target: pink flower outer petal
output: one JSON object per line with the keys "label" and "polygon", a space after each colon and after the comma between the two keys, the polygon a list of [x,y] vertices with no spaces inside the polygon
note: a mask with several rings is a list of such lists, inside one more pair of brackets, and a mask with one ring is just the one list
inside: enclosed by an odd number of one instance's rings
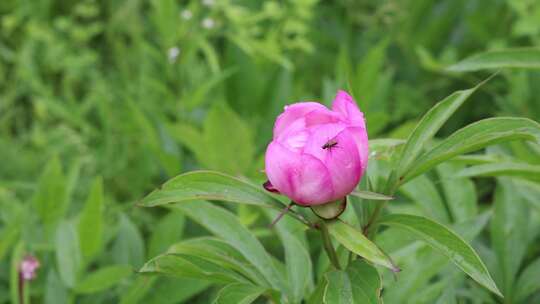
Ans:
{"label": "pink flower outer petal", "polygon": [[366,132],[364,128],[360,127],[349,127],[348,130],[353,134],[353,138],[356,144],[360,158],[361,166],[361,175],[363,176],[367,168],[368,160],[369,156],[368,137]]}
{"label": "pink flower outer petal", "polygon": [[345,119],[353,126],[357,126],[361,127],[365,130],[366,128],[364,116],[362,112],[361,112],[353,98],[346,92],[342,90],[339,90],[332,104],[332,110],[342,114]]}
{"label": "pink flower outer petal", "polygon": [[278,116],[274,125],[273,134],[273,138],[276,139],[284,132],[289,129],[296,129],[305,127],[305,121],[301,120],[306,114],[314,110],[324,110],[329,111],[325,106],[316,102],[302,102],[286,106],[283,113]]}
{"label": "pink flower outer petal", "polygon": [[269,180],[276,189],[281,193],[289,197],[296,203],[300,205],[312,205],[321,204],[327,202],[332,198],[334,193],[330,176],[328,171],[322,162],[313,156],[301,153],[294,153],[278,142],[272,141],[267,149],[265,162],[266,166],[265,171]]}
{"label": "pink flower outer petal", "polygon": [[[324,125],[320,125],[313,132],[313,134],[304,148],[304,153],[318,157],[329,171],[334,191],[334,195],[331,200],[335,200],[340,199],[349,194],[356,186],[360,180],[362,173],[362,165],[356,142],[353,134],[350,129],[340,124],[328,124]],[[334,147],[322,148],[328,141],[329,139],[336,143]]]}

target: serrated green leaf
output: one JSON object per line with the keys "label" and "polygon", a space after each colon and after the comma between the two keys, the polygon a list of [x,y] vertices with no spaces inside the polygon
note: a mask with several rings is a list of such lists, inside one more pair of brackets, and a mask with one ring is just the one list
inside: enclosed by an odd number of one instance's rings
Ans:
{"label": "serrated green leaf", "polygon": [[517,48],[515,49],[511,49],[491,51],[481,53],[474,55],[446,68],[448,71],[455,72],[465,72],[489,69],[514,68],[536,69],[540,69],[540,48]]}
{"label": "serrated green leaf", "polygon": [[479,121],[469,125],[457,131],[430,150],[419,157],[412,168],[406,172],[402,182],[403,183],[427,171],[438,164],[453,157],[478,150],[490,145],[506,141],[515,140],[527,140],[540,141],[540,125],[532,120],[524,118],[518,118],[500,117],[498,118],[490,118]]}
{"label": "serrated green leaf", "polygon": [[360,231],[346,223],[339,220],[336,220],[328,225],[329,234],[337,239],[338,242],[351,251],[358,255],[375,264],[383,266],[395,271],[400,271],[393,263],[387,255],[385,254],[371,241]]}
{"label": "serrated green leaf", "polygon": [[119,283],[119,282],[134,272],[130,266],[121,265],[114,265],[101,268],[88,274],[85,278],[81,279],[74,287],[75,292],[81,294],[87,294],[99,292],[110,288]]}
{"label": "serrated green leaf", "polygon": [[283,209],[284,205],[269,195],[262,189],[239,179],[225,174],[213,171],[192,171],[178,176],[168,181],[159,189],[152,192],[141,201],[140,205],[146,207],[153,207],[173,203],[204,199],[211,200],[217,200],[244,204],[248,204],[278,209]]}
{"label": "serrated green leaf", "polygon": [[472,247],[451,230],[440,224],[421,216],[398,214],[393,214],[383,217],[379,222],[380,224],[389,226],[402,228],[410,232],[419,239],[424,241],[436,250],[446,256],[473,279],[496,294],[502,296],[490,275],[486,267]]}

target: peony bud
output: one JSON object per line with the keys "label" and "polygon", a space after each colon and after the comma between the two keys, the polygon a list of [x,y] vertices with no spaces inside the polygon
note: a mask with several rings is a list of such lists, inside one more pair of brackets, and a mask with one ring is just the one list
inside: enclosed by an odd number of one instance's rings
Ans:
{"label": "peony bud", "polygon": [[36,276],[37,270],[40,266],[39,262],[35,257],[31,256],[26,256],[20,263],[19,268],[19,272],[21,277],[24,281],[28,281],[33,280]]}
{"label": "peony bud", "polygon": [[318,205],[342,199],[355,189],[366,169],[368,158],[368,140],[363,113],[359,109],[351,96],[343,91],[339,91],[333,102],[331,110],[316,102],[301,102],[286,106],[284,111],[277,119],[274,126],[273,140],[267,147],[265,158],[265,171],[269,180],[264,187],[285,195],[297,204],[307,206]]}

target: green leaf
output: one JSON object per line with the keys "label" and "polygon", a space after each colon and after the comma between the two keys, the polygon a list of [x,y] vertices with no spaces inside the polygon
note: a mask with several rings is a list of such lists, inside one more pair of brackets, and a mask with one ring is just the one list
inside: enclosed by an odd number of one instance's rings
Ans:
{"label": "green leaf", "polygon": [[454,222],[458,223],[469,220],[475,217],[478,212],[476,191],[474,183],[470,179],[464,178],[453,178],[451,177],[464,166],[453,162],[445,162],[436,167],[441,183],[445,198],[446,204]]}
{"label": "green leaf", "polygon": [[160,219],[155,226],[152,233],[149,243],[148,256],[151,257],[157,256],[157,255],[166,251],[168,247],[181,239],[183,230],[184,229],[185,219],[184,215],[179,212],[171,212]]}
{"label": "green leaf", "polygon": [[130,266],[118,265],[104,267],[91,273],[90,273],[78,283],[76,284],[74,289],[76,293],[83,294],[87,294],[99,292],[110,288],[117,284],[122,280],[134,272]]}
{"label": "green leaf", "polygon": [[383,266],[395,271],[399,271],[399,268],[393,264],[389,257],[385,254],[371,241],[360,231],[346,223],[339,220],[336,220],[328,225],[329,233],[340,243],[346,248],[358,255],[375,264]]}
{"label": "green leaf", "polygon": [[182,204],[173,205],[172,208],[180,210],[214,234],[225,240],[229,244],[237,250],[252,264],[257,268],[270,284],[273,288],[284,291],[285,287],[283,280],[272,259],[261,244],[249,230],[243,226],[235,216],[227,210],[204,201],[195,201]]}
{"label": "green leaf", "polygon": [[211,261],[194,256],[179,254],[164,254],[156,257],[147,262],[139,271],[142,273],[156,273],[183,278],[188,278],[208,281],[211,282],[224,284],[241,282],[246,283],[250,282],[244,277],[236,272],[223,267]]}
{"label": "green leaf", "polygon": [[[284,248],[285,254],[285,266],[286,266],[289,291],[289,298],[292,303],[300,303],[304,297],[310,285],[312,285],[313,267],[309,251],[304,232],[305,227],[301,224],[289,217],[284,217],[274,225],[275,229]],[[266,215],[271,220],[275,219],[279,212],[266,209]]]}
{"label": "green leaf", "polygon": [[[176,279],[171,277],[156,277],[158,276],[150,277],[141,275],[136,277],[134,281],[130,282],[130,285],[126,288],[122,290],[120,299],[119,304],[132,304],[141,303],[141,298],[143,298],[148,294],[150,290],[155,291],[154,286],[158,280],[162,278],[169,279]],[[153,302],[142,302],[143,303],[155,303]]]}
{"label": "green leaf", "polygon": [[538,258],[527,266],[520,276],[514,288],[515,290],[515,297],[516,302],[520,302],[524,300],[529,296],[540,289],[540,280],[537,278],[540,278],[540,258]]}
{"label": "green leaf", "polygon": [[354,76],[354,96],[359,97],[361,96],[361,104],[363,108],[368,109],[367,114],[371,113],[371,110],[375,108],[374,101],[377,88],[383,82],[379,81],[384,77],[383,69],[386,58],[386,50],[389,43],[388,39],[384,39],[376,45],[370,48],[356,68],[356,72]]}
{"label": "green leaf", "polygon": [[395,198],[394,197],[378,193],[367,191],[354,191],[349,194],[350,195],[355,196],[362,199],[371,200],[392,200]]}
{"label": "green leaf", "polygon": [[189,149],[194,153],[197,159],[202,159],[205,151],[204,146],[204,142],[202,137],[202,133],[196,128],[190,124],[182,123],[178,123],[173,125],[169,125],[168,129],[172,137],[173,137]]}
{"label": "green leaf", "polygon": [[[165,304],[188,303],[193,303],[187,300],[202,292],[209,287],[210,283],[206,281],[192,279],[160,276],[151,287],[150,290],[142,300],[137,303]],[[127,304],[126,302],[121,304]]]}
{"label": "green leaf", "polygon": [[256,300],[259,296],[265,292],[264,288],[258,286],[247,284],[229,284],[223,288],[219,291],[216,298],[213,303],[216,304],[249,304]]}
{"label": "green leaf", "polygon": [[0,261],[3,260],[5,256],[9,251],[12,245],[19,239],[20,229],[18,222],[13,222],[3,227],[3,228],[0,232]]}
{"label": "green leaf", "polygon": [[540,48],[514,48],[516,49],[511,49],[491,51],[480,53],[467,58],[447,68],[448,71],[455,72],[465,72],[489,69],[514,68],[536,69],[540,69]]}
{"label": "green leaf", "polygon": [[492,217],[490,230],[491,238],[491,246],[497,257],[497,265],[501,274],[501,286],[505,295],[510,297],[513,293],[514,282],[521,265],[526,256],[528,245],[530,241],[530,235],[527,228],[532,224],[530,214],[530,210],[522,197],[521,193],[515,191],[516,187],[512,180],[504,179],[500,178],[498,182],[495,191],[493,209],[494,213]]}
{"label": "green leaf", "polygon": [[19,267],[20,263],[24,257],[24,243],[20,240],[14,247],[12,252],[10,266],[10,282],[9,280],[10,293],[11,303],[21,303],[26,299],[20,297],[21,296],[19,288],[18,289],[19,283]]}
{"label": "green leaf", "polygon": [[323,303],[328,304],[338,304],[347,303],[345,304],[354,303],[353,299],[351,283],[346,272],[344,271],[332,271],[326,274],[325,279],[327,281],[327,285],[325,290],[324,295]]}
{"label": "green leaf", "polygon": [[90,191],[90,193],[87,199],[84,207],[80,214],[78,222],[78,237],[80,241],[81,253],[84,260],[88,263],[100,250],[102,245],[103,229],[103,183],[101,178],[96,178]]}
{"label": "green leaf", "polygon": [[356,259],[349,265],[345,271],[335,271],[329,272],[326,276],[327,285],[324,294],[324,303],[333,304],[345,303],[370,304],[375,304],[382,303],[381,296],[382,282],[378,272],[374,267],[359,259]]}
{"label": "green leaf", "polygon": [[403,179],[403,183],[427,171],[436,165],[456,156],[478,150],[490,145],[506,141],[515,140],[527,140],[540,141],[540,125],[534,121],[524,118],[516,118],[500,117],[485,119],[471,124],[457,131],[444,140],[429,151],[420,156],[413,167],[407,172]]}
{"label": "green leaf", "polygon": [[115,264],[130,265],[135,268],[140,267],[144,262],[145,253],[144,252],[144,242],[141,234],[138,229],[125,214],[121,214],[120,217],[117,237],[112,249],[112,256]]}
{"label": "green leaf", "polygon": [[80,269],[82,261],[82,258],[80,250],[80,241],[74,224],[67,221],[62,221],[58,226],[56,232],[56,240],[55,244],[56,254],[56,262],[60,277],[66,286],[70,287],[74,287],[77,281],[77,274]]}
{"label": "green leaf", "polygon": [[50,269],[47,274],[46,281],[44,289],[44,304],[69,304],[69,292],[67,288],[63,283],[54,269]]}
{"label": "green leaf", "polygon": [[203,199],[210,200],[217,200],[279,209],[283,209],[284,205],[269,195],[262,189],[237,178],[221,173],[213,171],[194,171],[177,176],[170,180],[163,185],[161,189],[155,190],[143,199],[140,204],[145,207],[151,207],[174,203]]}
{"label": "green leaf", "polygon": [[473,279],[496,294],[502,296],[492,279],[486,267],[472,247],[469,245],[456,234],[444,226],[424,217],[412,215],[398,214],[392,214],[381,218],[380,224],[389,226],[402,228],[410,232],[417,238],[426,242],[433,248],[446,256]]}
{"label": "green leaf", "polygon": [[507,176],[520,178],[540,182],[540,166],[525,163],[507,162],[500,163],[486,164],[468,167],[456,173],[455,177],[486,177]]}
{"label": "green leaf", "polygon": [[315,289],[309,297],[306,302],[306,304],[322,304],[324,300],[325,290],[326,290],[327,282],[325,278],[324,280],[320,280]]}
{"label": "green leaf", "polygon": [[433,137],[442,126],[450,117],[476,90],[480,86],[485,82],[483,82],[473,88],[466,90],[455,92],[438,103],[429,110],[422,118],[408,138],[406,143],[401,153],[401,156],[396,170],[397,170],[398,177],[403,177],[414,164],[416,159],[422,151],[426,143],[433,138]]}
{"label": "green leaf", "polygon": [[204,134],[203,136],[205,144],[203,148],[205,151],[204,158],[200,161],[210,169],[214,169],[236,175],[245,173],[251,166],[255,152],[253,137],[250,126],[239,117],[233,110],[228,107],[226,103],[214,103],[204,122]]}
{"label": "green leaf", "polygon": [[267,282],[257,269],[252,265],[234,248],[222,240],[212,237],[203,237],[199,238],[195,238],[182,241],[173,245],[168,249],[167,254],[181,254],[199,257],[207,260],[220,266],[237,272],[243,275],[259,285],[267,285]]}
{"label": "green leaf", "polygon": [[419,177],[404,185],[398,189],[402,192],[421,208],[424,214],[439,221],[446,223],[450,222],[450,218],[446,209],[446,207],[434,183],[426,176],[419,176]]}
{"label": "green leaf", "polygon": [[206,81],[197,86],[194,91],[190,93],[184,98],[186,106],[189,110],[193,110],[197,106],[198,106],[204,102],[211,90],[217,87],[233,74],[237,70],[233,68],[230,68],[210,76],[210,78]]}
{"label": "green leaf", "polygon": [[66,211],[68,206],[66,183],[66,179],[62,171],[62,167],[60,161],[57,157],[53,157],[47,164],[40,178],[34,201],[34,205],[38,214],[45,225],[54,225],[62,218]]}
{"label": "green leaf", "polygon": [[246,173],[251,167],[255,153],[255,148],[251,129],[247,123],[239,116],[224,102],[214,102],[205,120],[202,132],[191,126],[186,124],[175,124],[168,127],[171,135],[192,151],[199,162],[202,166],[209,169],[223,171],[229,174],[237,175]]}

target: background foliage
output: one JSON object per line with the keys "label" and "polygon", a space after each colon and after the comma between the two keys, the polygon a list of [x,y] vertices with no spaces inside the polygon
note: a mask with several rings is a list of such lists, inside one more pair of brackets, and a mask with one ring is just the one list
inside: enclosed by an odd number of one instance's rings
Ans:
{"label": "background foliage", "polygon": [[[271,135],[273,121],[285,104],[301,100],[318,100],[328,105],[338,88],[350,89],[366,114],[370,138],[406,138],[425,111],[453,91],[474,86],[490,72],[458,73],[467,70],[484,69],[469,63],[446,68],[477,52],[539,45],[540,41],[540,3],[533,0],[318,1],[314,0],[280,1],[71,0],[0,1],[0,262],[0,304],[17,301],[17,262],[28,253],[37,256],[42,265],[26,296],[38,303],[208,303],[217,297],[221,287],[199,279],[142,276],[133,272],[178,241],[207,235],[214,230],[185,217],[187,210],[142,209],[133,206],[146,194],[174,175],[198,168],[212,169],[262,182],[263,154]],[[448,259],[424,245],[404,239],[391,230],[385,230],[376,240],[403,270],[396,279],[382,270],[385,303],[467,303],[534,303],[540,301],[540,204],[540,151],[537,145],[515,142],[487,148],[481,155],[446,163],[404,185],[389,209],[429,217],[451,226],[477,249],[506,299],[497,298],[448,265]],[[540,119],[539,53],[531,48],[520,63],[515,54],[506,61],[506,69],[477,91],[437,135],[443,137],[470,122],[493,116],[518,116]],[[281,241],[292,239],[286,230],[268,230],[270,216],[256,207],[223,205],[258,238],[267,250],[280,259],[292,259],[281,252]],[[311,260],[303,289],[292,292],[299,298],[314,293],[328,263],[317,236],[301,232],[296,245],[306,247]],[[371,156],[370,176],[387,167],[388,151]]]}

